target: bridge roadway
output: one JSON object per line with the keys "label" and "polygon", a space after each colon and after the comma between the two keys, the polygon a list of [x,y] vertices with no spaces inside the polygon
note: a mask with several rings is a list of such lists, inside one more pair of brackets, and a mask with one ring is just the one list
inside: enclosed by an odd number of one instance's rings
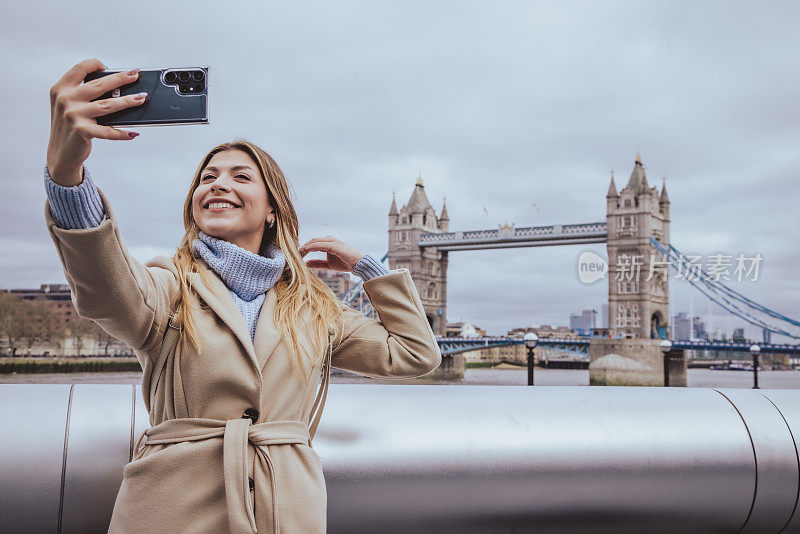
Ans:
{"label": "bridge roadway", "polygon": [[[453,355],[480,349],[513,345],[524,344],[524,340],[520,337],[500,336],[485,336],[481,337],[436,337],[443,356]],[[682,340],[671,341],[673,349],[692,350],[711,350],[727,352],[749,352],[752,343],[694,341]],[[540,338],[537,343],[537,347],[549,347],[577,354],[583,354],[588,355],[591,339],[606,339],[604,338],[581,337],[576,339],[562,338]],[[800,344],[757,344],[761,350],[761,354],[793,354],[800,355]]]}
{"label": "bridge roadway", "polygon": [[468,250],[544,246],[602,243],[607,242],[607,224],[603,221],[592,223],[540,226],[515,228],[511,225],[495,229],[422,234],[417,244],[421,248],[434,247],[441,251]]}
{"label": "bridge roadway", "polygon": [[[524,340],[519,337],[495,336],[485,336],[481,337],[436,337],[443,356],[453,355],[483,349],[506,346],[524,344]],[[566,338],[540,338],[536,347],[547,347],[558,348],[564,351],[588,356],[589,338],[570,339]]]}

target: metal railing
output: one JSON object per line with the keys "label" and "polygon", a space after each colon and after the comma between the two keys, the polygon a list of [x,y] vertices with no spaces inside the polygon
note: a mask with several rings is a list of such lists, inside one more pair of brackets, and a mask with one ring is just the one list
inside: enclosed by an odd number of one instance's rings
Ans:
{"label": "metal railing", "polygon": [[[322,460],[328,491],[328,532],[334,533],[623,532],[800,532],[800,514],[797,509],[800,474],[797,447],[800,434],[800,391],[629,387],[548,387],[392,385],[335,385],[331,386],[325,411],[314,445]],[[3,532],[105,532],[122,475],[134,442],[148,424],[138,387],[120,385],[24,385],[0,384],[0,524]]]}

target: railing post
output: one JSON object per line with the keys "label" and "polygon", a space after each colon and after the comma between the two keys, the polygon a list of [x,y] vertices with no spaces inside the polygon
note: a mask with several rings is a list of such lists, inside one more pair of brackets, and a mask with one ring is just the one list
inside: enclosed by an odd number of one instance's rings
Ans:
{"label": "railing post", "polygon": [[534,352],[532,348],[529,347],[527,357],[527,386],[534,386]]}
{"label": "railing post", "polygon": [[758,369],[760,362],[760,357],[759,359],[761,349],[759,345],[751,345],[750,350],[753,360],[753,378],[754,382],[753,389],[760,389],[758,383]]}
{"label": "railing post", "polygon": [[670,361],[669,354],[672,348],[672,341],[665,339],[658,344],[663,354],[664,380],[664,387],[670,387]]}
{"label": "railing post", "polygon": [[534,333],[530,332],[524,335],[524,343],[527,349],[527,366],[528,386],[534,386],[534,350],[539,340],[538,336]]}

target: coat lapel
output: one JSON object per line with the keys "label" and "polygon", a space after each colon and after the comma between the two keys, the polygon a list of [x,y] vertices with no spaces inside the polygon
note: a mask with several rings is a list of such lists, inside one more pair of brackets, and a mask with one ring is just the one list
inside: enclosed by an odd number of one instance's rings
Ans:
{"label": "coat lapel", "polygon": [[262,370],[267,360],[275,349],[282,336],[280,331],[274,320],[274,313],[277,297],[277,293],[273,285],[266,293],[264,301],[262,305],[256,326],[254,348],[258,363],[259,369]]}
{"label": "coat lapel", "polygon": [[187,273],[187,280],[197,293],[231,330],[237,337],[253,365],[259,370],[254,348],[246,322],[241,312],[230,294],[228,289],[216,273],[206,265],[202,259],[198,258],[198,263],[206,272],[204,273],[210,284],[210,288],[205,285],[199,273]]}
{"label": "coat lapel", "polygon": [[249,328],[228,289],[216,273],[205,262],[202,258],[198,258],[198,264],[203,268],[212,288],[206,287],[201,278],[199,273],[187,273],[187,280],[199,295],[231,330],[237,337],[259,375],[269,356],[274,350],[281,338],[281,334],[273,320],[273,316],[276,300],[276,293],[274,286],[268,290],[261,308],[257,322],[255,334],[255,343],[251,340]]}

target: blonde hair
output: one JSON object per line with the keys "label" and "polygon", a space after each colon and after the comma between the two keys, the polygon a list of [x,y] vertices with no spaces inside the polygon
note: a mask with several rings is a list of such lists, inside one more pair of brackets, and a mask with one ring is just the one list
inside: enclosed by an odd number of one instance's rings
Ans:
{"label": "blonde hair", "polygon": [[[190,272],[198,272],[205,285],[210,286],[192,252],[192,242],[199,238],[200,229],[193,216],[192,198],[195,190],[199,186],[201,173],[215,154],[222,151],[239,150],[249,154],[257,164],[265,183],[270,203],[275,211],[275,221],[272,228],[266,226],[258,254],[264,255],[267,245],[277,245],[286,256],[286,265],[275,287],[277,298],[273,320],[287,339],[291,340],[291,347],[295,356],[292,360],[292,370],[302,370],[303,376],[308,376],[306,364],[314,365],[322,360],[328,338],[328,324],[339,317],[343,311],[336,296],[329,287],[310,271],[299,252],[299,225],[297,215],[290,197],[290,188],[281,170],[271,156],[260,147],[244,139],[237,139],[232,142],[217,145],[204,157],[195,174],[184,205],[183,216],[186,233],[183,237],[173,259],[177,268],[181,295],[176,321],[179,326],[181,341],[188,339],[199,350],[195,321],[190,312],[189,291],[186,274]],[[309,354],[301,349],[298,333],[299,328],[306,328],[315,354]],[[306,304],[309,308],[311,321],[309,326],[301,317],[301,310]]]}

